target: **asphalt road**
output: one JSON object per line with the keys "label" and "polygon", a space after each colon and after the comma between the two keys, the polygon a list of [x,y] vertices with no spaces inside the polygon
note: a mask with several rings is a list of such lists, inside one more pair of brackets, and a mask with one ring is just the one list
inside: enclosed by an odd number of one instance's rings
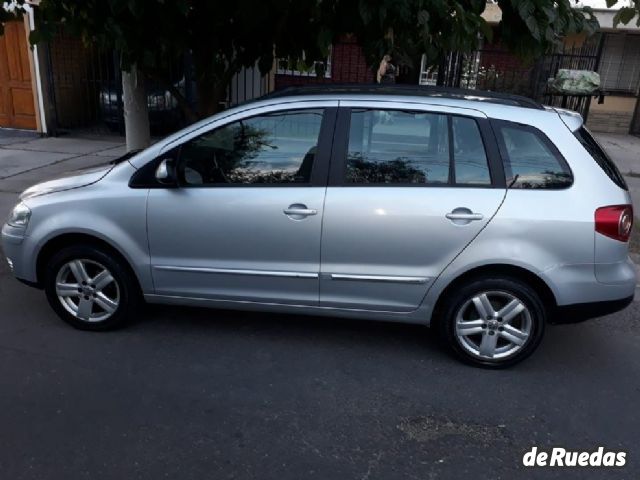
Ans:
{"label": "asphalt road", "polygon": [[[152,306],[130,328],[110,333],[77,332],[60,321],[49,308],[43,294],[13,280],[3,259],[0,263],[0,479],[206,479],[367,479],[496,478],[636,478],[640,468],[640,302],[635,302],[622,313],[576,325],[551,326],[538,352],[523,364],[505,371],[489,371],[463,366],[442,350],[427,328],[382,323]],[[598,446],[627,452],[627,466],[620,468],[580,469],[527,469],[521,466],[522,455],[532,447],[594,451]],[[0,193],[0,213],[4,216],[16,197],[12,193]],[[46,168],[30,173],[32,178],[49,176]]]}

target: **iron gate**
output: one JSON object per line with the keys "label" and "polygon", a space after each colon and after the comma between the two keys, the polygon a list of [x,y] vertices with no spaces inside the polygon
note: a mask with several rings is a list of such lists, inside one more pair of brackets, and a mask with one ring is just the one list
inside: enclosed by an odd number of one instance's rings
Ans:
{"label": "iron gate", "polygon": [[[47,64],[47,94],[49,98],[49,130],[55,136],[67,130],[79,130],[95,134],[124,134],[124,122],[122,80],[119,55],[115,52],[101,50],[92,46],[85,46],[77,37],[67,34],[61,29],[45,49]],[[186,117],[177,101],[165,87],[152,80],[146,80],[146,87],[150,122],[153,134],[164,135],[187,125]],[[232,80],[223,109],[263,95],[272,90],[273,81],[269,75],[262,76],[257,67],[241,69]],[[196,109],[197,99],[194,69],[190,54],[186,51],[181,60],[168,67],[165,76],[187,101],[191,108]]]}
{"label": "iron gate", "polygon": [[493,91],[523,95],[548,105],[571,109],[581,113],[586,120],[592,95],[561,95],[550,92],[547,87],[548,80],[556,75],[559,69],[572,69],[598,71],[602,49],[602,39],[600,35],[596,35],[577,46],[558,46],[555,51],[533,62],[528,63],[519,59],[511,53],[497,46],[488,45],[470,53],[451,52],[438,68],[438,84],[444,86]]}

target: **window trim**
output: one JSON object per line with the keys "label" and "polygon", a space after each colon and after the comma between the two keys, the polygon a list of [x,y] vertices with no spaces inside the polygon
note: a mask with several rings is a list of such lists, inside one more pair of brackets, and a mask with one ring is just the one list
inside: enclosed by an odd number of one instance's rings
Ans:
{"label": "window trim", "polygon": [[[335,127],[335,118],[337,114],[338,107],[315,106],[307,106],[303,107],[294,107],[266,112],[256,113],[238,118],[212,128],[190,138],[171,150],[176,152],[176,171],[178,172],[182,163],[181,152],[183,145],[215,131],[241,121],[245,121],[254,118],[268,116],[274,114],[285,114],[289,112],[298,112],[306,110],[323,110],[323,115],[318,140],[318,147],[312,168],[310,181],[303,183],[256,183],[252,184],[236,183],[211,183],[199,185],[186,184],[178,175],[177,182],[177,187],[186,189],[199,188],[293,188],[325,187],[326,186],[332,147],[333,135]],[[161,154],[162,158],[166,158],[166,154]]]}
{"label": "window trim", "polygon": [[[401,188],[405,187],[420,188],[465,188],[469,189],[506,188],[506,182],[503,167],[495,137],[488,119],[464,114],[435,110],[373,105],[369,107],[363,106],[340,107],[335,125],[335,132],[332,155],[332,161],[329,174],[328,186],[339,187],[362,188],[378,187]],[[449,153],[450,169],[455,167],[454,153],[451,145],[453,141],[452,120],[453,116],[470,119],[476,122],[485,151],[491,182],[483,185],[461,184],[451,183],[451,174],[447,183],[352,183],[346,181],[349,135],[352,110],[396,111],[410,113],[443,115],[447,117],[449,140]]]}
{"label": "window trim", "polygon": [[515,188],[516,190],[537,191],[557,191],[566,190],[572,187],[575,182],[575,176],[569,164],[556,146],[543,131],[531,125],[510,121],[491,118],[490,122],[493,129],[502,161],[503,170],[506,180],[512,172],[511,167],[511,160],[509,156],[504,138],[501,132],[501,128],[505,127],[510,128],[518,128],[533,133],[536,137],[542,141],[556,159],[560,165],[571,177],[571,181],[567,186],[558,188]]}
{"label": "window trim", "polygon": [[[584,124],[572,133],[580,143],[582,147],[598,166],[607,177],[616,185],[620,188],[628,192],[629,187],[624,177],[615,163],[606,151],[593,136],[586,126]],[[598,150],[594,153],[588,145],[590,143]]]}

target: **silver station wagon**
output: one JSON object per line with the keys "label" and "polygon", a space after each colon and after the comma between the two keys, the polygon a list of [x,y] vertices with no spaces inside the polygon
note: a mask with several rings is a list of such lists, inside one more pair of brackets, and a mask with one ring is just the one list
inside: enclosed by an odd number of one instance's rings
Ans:
{"label": "silver station wagon", "polygon": [[452,351],[470,363],[491,367],[509,366],[528,356],[539,345],[547,322],[572,322],[622,309],[632,301],[636,285],[635,269],[627,254],[633,216],[630,197],[621,174],[574,113],[546,107],[526,98],[485,92],[396,86],[347,86],[288,89],[213,116],[108,166],[37,185],[25,191],[2,230],[3,249],[16,278],[43,289],[54,311],[75,328],[105,330],[122,325],[142,302],[336,316],[434,325]]}

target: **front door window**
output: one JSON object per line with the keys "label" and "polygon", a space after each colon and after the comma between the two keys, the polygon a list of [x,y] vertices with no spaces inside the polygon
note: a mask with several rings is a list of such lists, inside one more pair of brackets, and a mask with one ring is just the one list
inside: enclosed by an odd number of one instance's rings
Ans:
{"label": "front door window", "polygon": [[305,110],[281,112],[248,118],[224,126],[193,139],[182,146],[180,153],[180,169],[181,183],[187,186],[201,186],[221,184],[247,185],[274,184],[309,184],[316,154],[323,115],[323,110]]}

